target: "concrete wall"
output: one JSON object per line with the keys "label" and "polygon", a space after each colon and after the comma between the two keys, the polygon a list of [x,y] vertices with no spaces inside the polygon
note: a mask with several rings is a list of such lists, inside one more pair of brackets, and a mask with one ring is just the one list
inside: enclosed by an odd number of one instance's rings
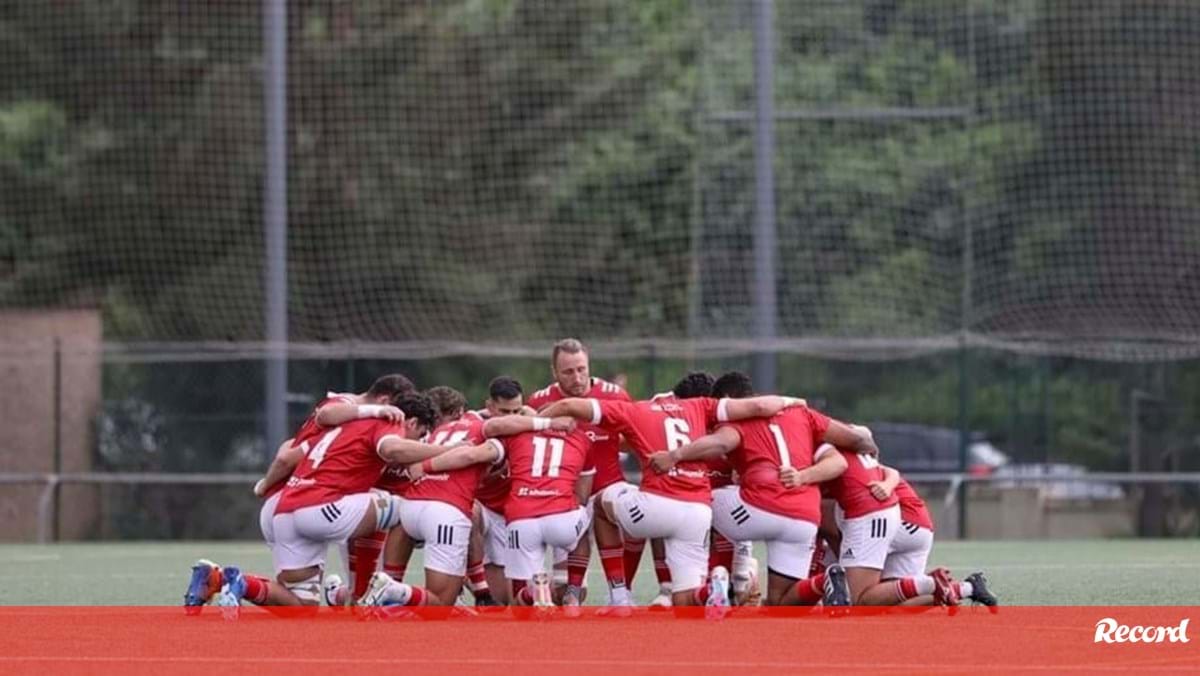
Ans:
{"label": "concrete wall", "polygon": [[[87,310],[58,311],[0,311],[0,428],[5,432],[0,444],[0,472],[54,472],[56,427],[55,338],[60,346],[61,399],[59,404],[58,433],[61,446],[61,471],[66,472],[92,471],[94,422],[101,400],[101,356],[102,328],[99,312]],[[0,486],[0,541],[36,540],[39,486],[5,485]],[[98,509],[98,492],[94,486],[65,486],[60,493],[59,535],[64,539],[87,538],[92,533]]]}
{"label": "concrete wall", "polygon": [[[968,517],[968,534],[971,539],[1058,539],[1128,537],[1136,535],[1137,506],[1135,500],[1042,499],[1037,488],[1009,488],[1001,489],[983,485],[969,486]],[[927,500],[940,538],[953,538],[957,532],[957,505],[946,506],[943,499]]]}

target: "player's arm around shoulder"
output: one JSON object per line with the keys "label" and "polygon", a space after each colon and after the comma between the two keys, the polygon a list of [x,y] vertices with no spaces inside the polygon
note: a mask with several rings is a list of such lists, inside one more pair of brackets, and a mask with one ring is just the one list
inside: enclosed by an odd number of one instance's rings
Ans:
{"label": "player's arm around shoulder", "polygon": [[450,451],[451,447],[431,444],[403,437],[399,434],[386,434],[379,439],[376,445],[376,450],[381,459],[391,465],[406,465],[419,462],[446,452]]}
{"label": "player's arm around shoulder", "polygon": [[408,466],[408,475],[414,480],[425,474],[434,474],[448,472],[483,463],[495,464],[501,462],[505,456],[503,443],[496,439],[488,439],[484,443],[473,446],[460,446],[450,449],[443,453]]}
{"label": "player's arm around shoulder", "polygon": [[540,416],[532,416],[522,414],[500,416],[490,419],[483,424],[482,433],[487,437],[505,437],[523,433],[550,430],[568,432],[574,429],[576,422],[575,417],[565,416],[552,417]]}
{"label": "player's arm around shoulder", "polygon": [[596,423],[595,418],[600,414],[600,406],[598,401],[594,399],[576,398],[568,398],[551,403],[540,411],[540,416],[548,418],[565,417],[570,417],[578,420]]}
{"label": "player's arm around shoulder", "polygon": [[733,451],[741,442],[740,432],[733,426],[726,425],[707,435],[673,450],[656,452],[650,455],[649,461],[656,471],[660,473],[666,473],[679,462],[704,460],[723,456]]}
{"label": "player's arm around shoulder", "polygon": [[803,476],[802,484],[818,484],[838,478],[848,469],[848,463],[844,455],[831,446],[824,446],[816,451],[813,465],[802,470]]}
{"label": "player's arm around shoulder", "polygon": [[831,418],[823,438],[824,442],[831,444],[839,449],[855,453],[878,456],[879,450],[873,438],[871,431],[865,426],[848,424]]}
{"label": "player's arm around shoulder", "polygon": [[807,406],[806,400],[799,398],[774,395],[765,395],[742,399],[722,399],[718,402],[717,413],[718,420],[722,422],[742,420],[752,418],[771,417],[789,408]]}
{"label": "player's arm around shoulder", "polygon": [[338,401],[324,405],[317,409],[314,419],[320,427],[335,427],[355,420],[375,418],[387,420],[394,423],[402,423],[405,418],[404,413],[396,406],[380,404],[357,404]]}

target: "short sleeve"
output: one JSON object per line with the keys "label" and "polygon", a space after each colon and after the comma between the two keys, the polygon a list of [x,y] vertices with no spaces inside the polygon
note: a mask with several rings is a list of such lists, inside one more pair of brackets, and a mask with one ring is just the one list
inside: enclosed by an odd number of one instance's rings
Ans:
{"label": "short sleeve", "polygon": [[813,455],[813,459],[814,463],[818,461],[830,452],[836,452],[837,449],[832,445],[827,443],[821,443],[816,449]]}
{"label": "short sleeve", "polygon": [[498,451],[498,456],[491,464],[494,466],[498,466],[505,462],[506,458],[506,449],[504,443],[498,438],[488,438],[485,443],[491,444]]}
{"label": "short sleeve", "polygon": [[591,424],[611,430],[622,429],[628,425],[629,417],[629,410],[632,404],[623,401],[590,399],[592,412]]}
{"label": "short sleeve", "polygon": [[392,439],[403,440],[405,436],[402,428],[395,424],[380,420],[374,427],[371,433],[372,444],[377,454],[382,458],[382,447],[385,441]]}
{"label": "short sleeve", "polygon": [[822,444],[831,421],[829,417],[814,409],[807,407],[803,407],[802,412],[808,417],[809,425],[812,435],[813,446],[816,447]]}

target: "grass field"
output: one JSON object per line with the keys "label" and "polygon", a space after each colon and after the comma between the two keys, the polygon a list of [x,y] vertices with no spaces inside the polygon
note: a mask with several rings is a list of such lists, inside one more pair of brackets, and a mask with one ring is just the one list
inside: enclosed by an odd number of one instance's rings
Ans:
{"label": "grass field", "polygon": [[[1200,540],[1095,540],[1087,541],[944,542],[936,544],[932,563],[948,566],[959,578],[975,570],[984,570],[1003,605],[1200,605]],[[193,560],[203,556],[224,564],[237,564],[250,571],[270,573],[270,558],[264,544],[243,542],[144,542],[41,545],[0,544],[0,605],[174,605],[180,602]],[[635,584],[635,593],[640,604],[652,598],[656,587],[648,550]],[[597,560],[589,569],[590,603],[602,602],[604,585]],[[409,570],[409,581],[420,582],[419,550]]]}

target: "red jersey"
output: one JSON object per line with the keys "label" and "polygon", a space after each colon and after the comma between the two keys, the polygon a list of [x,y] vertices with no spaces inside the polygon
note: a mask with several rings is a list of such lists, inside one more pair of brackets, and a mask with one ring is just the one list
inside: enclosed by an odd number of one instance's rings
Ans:
{"label": "red jersey", "polygon": [[[584,431],[591,431],[592,453],[596,468],[596,473],[593,480],[592,495],[597,494],[606,487],[624,480],[619,458],[620,442],[619,434],[613,433],[599,426],[583,424]],[[592,386],[583,397],[606,401],[632,402],[631,398],[620,386],[598,378],[592,378]],[[556,383],[534,393],[527,404],[538,411],[547,405],[568,397]]]}
{"label": "red jersey", "polygon": [[593,443],[585,431],[578,428],[570,432],[550,430],[523,433],[505,438],[512,486],[505,507],[505,519],[510,522],[570,511],[579,506],[575,493],[575,485],[579,477],[591,469],[591,454]]}
{"label": "red jersey", "polygon": [[633,402],[591,400],[593,411],[592,423],[613,432],[624,434],[627,441],[636,452],[643,469],[641,490],[675,499],[708,504],[712,500],[707,465],[702,461],[680,462],[666,474],[658,474],[648,463],[649,456],[655,452],[674,450],[707,433],[708,429],[723,418],[724,403],[711,398],[697,398],[680,400],[671,395],[661,395],[651,400]]}
{"label": "red jersey", "polygon": [[779,470],[783,465],[801,469],[812,466],[818,457],[815,450],[820,446],[830,422],[827,416],[806,407],[792,407],[768,419],[761,418],[729,423],[741,435],[741,443],[729,456],[740,477],[740,495],[749,504],[772,513],[817,524],[821,522],[820,491],[818,487],[809,485],[792,488],[785,487],[780,481]]}
{"label": "red jersey", "polygon": [[386,464],[377,451],[383,441],[390,437],[405,438],[404,427],[381,419],[366,419],[353,421],[329,430],[318,439],[287,483],[276,510],[276,514],[288,513],[300,508],[313,506],[335,501],[346,495],[366,492],[375,484]]}
{"label": "red jersey", "polygon": [[[452,505],[471,518],[475,496],[481,480],[489,466],[482,462],[455,470],[434,474],[426,474],[411,484],[405,495],[408,500],[436,500]],[[437,445],[478,445],[487,441],[483,434],[483,420],[477,416],[465,415],[457,420],[441,425],[431,434],[430,443]],[[499,464],[504,461],[504,444],[493,439],[501,454],[494,464]]]}
{"label": "red jersey", "polygon": [[[316,421],[316,414],[323,406],[334,403],[356,403],[355,395],[327,392],[325,398],[320,401],[291,438],[291,442],[301,450],[302,455],[307,455],[318,436],[329,429],[319,425]],[[267,490],[262,498],[266,499],[283,490],[286,485],[286,481],[280,481]]]}
{"label": "red jersey", "polygon": [[928,511],[926,504],[912,486],[905,480],[901,478],[893,494],[898,498],[899,502],[902,521],[934,531],[932,518]]}
{"label": "red jersey", "polygon": [[506,505],[511,488],[511,481],[510,472],[507,464],[495,465],[484,475],[476,492],[476,499],[481,505],[504,517]]}
{"label": "red jersey", "polygon": [[[501,462],[491,466],[483,476],[479,485],[476,490],[475,498],[481,505],[498,514],[503,515],[510,488],[509,472],[507,463]],[[486,422],[485,410],[467,412],[465,416],[473,416]]]}
{"label": "red jersey", "polygon": [[843,512],[845,518],[855,518],[896,505],[900,501],[894,492],[888,499],[880,501],[871,494],[868,484],[875,481],[882,481],[885,477],[876,457],[865,454],[858,454],[838,449],[847,461],[847,469],[841,476],[823,484],[828,496],[836,501]]}
{"label": "red jersey", "polygon": [[408,490],[412,487],[412,482],[407,473],[407,466],[403,465],[393,465],[385,467],[375,485],[375,488],[403,497],[407,497]]}

